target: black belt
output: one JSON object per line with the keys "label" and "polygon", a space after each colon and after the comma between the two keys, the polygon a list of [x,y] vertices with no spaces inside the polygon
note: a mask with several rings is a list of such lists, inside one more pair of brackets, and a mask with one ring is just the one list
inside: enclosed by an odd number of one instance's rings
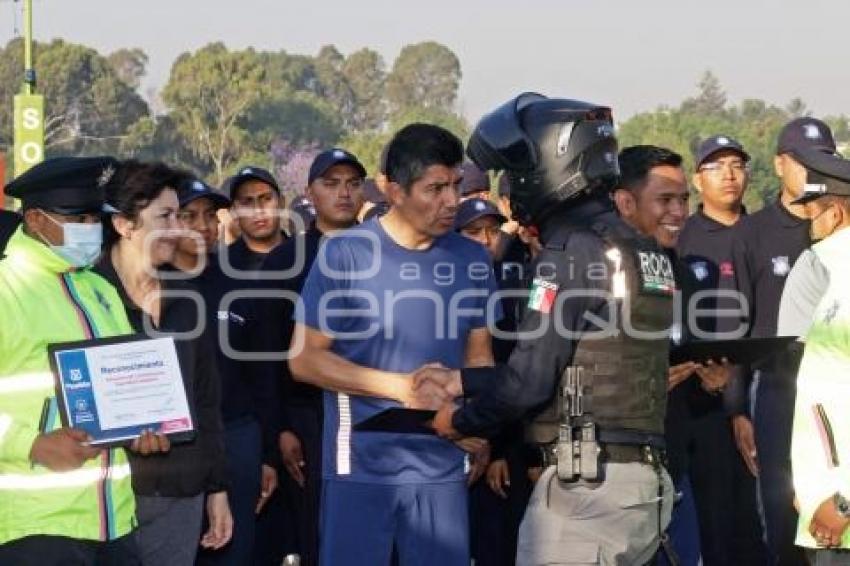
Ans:
{"label": "black belt", "polygon": [[627,463],[638,462],[648,464],[653,466],[664,464],[666,457],[665,450],[648,445],[620,444],[609,443],[603,445],[602,449],[606,462],[617,463]]}
{"label": "black belt", "polygon": [[[662,448],[645,444],[641,445],[635,444],[606,443],[601,445],[604,456],[604,461],[608,463],[642,463],[654,466],[666,465],[666,451]],[[555,451],[556,443],[538,445],[539,464],[544,467],[557,463],[557,456]]]}

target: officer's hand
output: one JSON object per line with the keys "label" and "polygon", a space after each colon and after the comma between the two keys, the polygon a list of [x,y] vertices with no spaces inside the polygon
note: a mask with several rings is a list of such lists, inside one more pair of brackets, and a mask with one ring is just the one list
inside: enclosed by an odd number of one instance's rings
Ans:
{"label": "officer's hand", "polygon": [[[470,452],[470,468],[467,483],[468,487],[473,485],[484,475],[490,461],[491,451],[489,441],[482,439],[475,439],[473,440],[484,441],[480,448]],[[459,445],[467,439],[463,439],[455,443]]]}
{"label": "officer's hand", "polygon": [[255,514],[259,514],[271,496],[277,488],[278,484],[278,480],[277,471],[272,467],[266,464],[262,464],[261,471],[261,492],[255,510]]}
{"label": "officer's hand", "polygon": [[462,437],[454,428],[452,424],[452,417],[457,408],[453,403],[446,403],[437,412],[431,424],[434,429],[439,436],[451,440],[456,440]]}
{"label": "officer's hand", "polygon": [[62,428],[38,436],[33,443],[30,452],[30,460],[57,472],[79,469],[88,460],[100,455],[101,449],[87,445],[91,439],[87,433],[79,429]]}
{"label": "officer's hand", "polygon": [[733,430],[737,447],[747,467],[752,475],[757,477],[759,472],[758,469],[757,452],[754,437],[754,431],[752,423],[749,418],[743,415],[735,415],[732,419]]}
{"label": "officer's hand", "polygon": [[510,486],[510,477],[508,464],[505,458],[500,458],[490,463],[487,472],[487,482],[491,490],[502,498],[506,500],[508,496],[504,488]]}
{"label": "officer's hand", "polygon": [[453,370],[446,368],[439,364],[433,363],[424,365],[413,374],[413,390],[418,391],[419,389],[428,385],[435,385],[444,389],[447,396],[451,398],[461,397],[463,394],[462,382],[459,370]]}
{"label": "officer's hand", "polygon": [[158,454],[170,452],[170,441],[163,433],[156,433],[151,430],[144,430],[139,437],[133,440],[130,446],[130,450],[135,453],[145,456],[153,454]]}
{"label": "officer's hand", "polygon": [[229,542],[232,536],[233,526],[233,520],[228,501],[227,493],[223,491],[221,492],[210,493],[207,497],[206,505],[209,528],[207,532],[203,534],[200,543],[203,548],[216,550],[223,547]]}
{"label": "officer's hand", "polygon": [[705,365],[697,365],[696,372],[700,379],[702,388],[709,393],[716,394],[721,392],[728,383],[731,377],[731,367],[725,357],[720,365],[710,360]]}
{"label": "officer's hand", "polygon": [[843,535],[850,523],[850,519],[843,517],[836,508],[832,496],[830,498],[821,503],[815,512],[809,526],[809,532],[815,539],[819,546],[828,547],[832,547],[839,546]]}
{"label": "officer's hand", "polygon": [[689,361],[670,367],[668,371],[668,380],[667,391],[671,390],[690,377],[699,365]]}
{"label": "officer's hand", "polygon": [[289,431],[284,431],[279,436],[278,442],[281,455],[285,469],[295,482],[302,488],[305,486],[305,478],[303,472],[306,463],[304,459],[301,442],[296,435]]}

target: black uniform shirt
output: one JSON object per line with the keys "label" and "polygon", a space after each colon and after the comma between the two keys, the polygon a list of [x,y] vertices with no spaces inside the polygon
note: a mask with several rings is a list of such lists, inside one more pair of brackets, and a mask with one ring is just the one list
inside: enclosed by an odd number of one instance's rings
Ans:
{"label": "black uniform shirt", "polygon": [[[269,253],[263,265],[264,275],[271,276],[274,271],[284,271],[298,267],[297,271],[290,277],[273,279],[264,284],[274,289],[285,291],[300,295],[305,280],[317,256],[323,233],[313,224],[306,232],[295,235]],[[284,351],[288,350],[294,326],[293,316],[295,301],[280,298],[261,302],[261,319],[265,338],[275,351]],[[267,363],[267,369],[279,377],[283,376],[282,394],[284,407],[290,404],[307,405],[319,411],[322,411],[322,390],[315,386],[295,381],[292,377],[287,363]],[[288,427],[284,416],[283,428]]]}
{"label": "black uniform shirt", "polygon": [[[227,247],[227,252],[229,261],[231,266],[237,270],[253,272],[260,269],[268,254],[254,251],[248,246],[243,237],[240,237]],[[282,234],[284,243],[287,238],[285,234]]]}
{"label": "black uniform shirt", "polygon": [[[741,292],[749,307],[742,319],[724,319],[721,324],[730,324],[730,331],[743,324],[746,329],[745,336],[758,337],[776,336],[778,314],[781,297],[787,276],[800,254],[811,245],[809,221],[792,215],[778,198],[774,203],[748,217],[736,226],[733,241],[733,255],[734,277],[729,288]],[[737,372],[725,393],[727,408],[732,414],[744,414],[748,406],[747,396],[748,384],[746,372]]]}
{"label": "black uniform shirt", "polygon": [[[563,334],[565,329],[577,334],[596,328],[586,316],[591,312],[605,322],[611,320],[607,301],[593,292],[608,296],[612,290],[610,277],[600,276],[605,269],[610,274],[611,262],[605,255],[609,245],[596,234],[586,229],[575,229],[601,221],[611,227],[613,234],[626,234],[634,238],[634,231],[616,216],[606,195],[596,198],[591,198],[561,213],[543,234],[544,248],[534,265],[542,276],[554,276],[560,290],[575,289],[587,291],[565,298],[557,325],[551,317],[531,308],[526,309],[519,331],[528,331],[542,327],[544,318],[551,322],[540,337],[519,339],[507,364],[500,364],[493,368],[466,368],[461,371],[465,396],[475,398],[459,409],[453,417],[453,426],[463,434],[483,433],[493,435],[501,423],[509,422],[531,411],[542,409],[552,396],[564,370],[572,360],[577,341]],[[566,241],[566,248],[560,248],[554,243]]]}
{"label": "black uniform shirt", "polygon": [[[677,249],[680,260],[685,263],[691,273],[690,281],[695,285],[694,292],[714,290],[721,288],[729,288],[734,276],[734,271],[732,254],[733,226],[727,226],[707,216],[700,205],[696,213],[688,218],[679,237]],[[712,316],[696,319],[696,328],[685,328],[687,335],[694,339],[710,339],[709,334],[717,331],[717,320]],[[701,310],[712,311],[720,306],[715,297],[709,295],[694,305]],[[687,316],[682,322],[688,324]],[[701,332],[707,334],[702,337]]]}
{"label": "black uniform shirt", "polygon": [[[221,382],[222,398],[221,413],[225,425],[251,415],[261,424],[263,435],[264,459],[268,464],[276,458],[279,408],[277,404],[278,394],[277,381],[262,371],[261,361],[238,359],[247,353],[262,350],[261,329],[255,301],[248,297],[236,300],[225,304],[224,299],[228,293],[251,290],[257,286],[253,279],[240,279],[227,276],[222,269],[217,254],[212,254],[201,274],[191,280],[201,293],[205,302],[208,328],[216,343],[216,355]],[[225,346],[235,351],[235,355],[225,352]]]}

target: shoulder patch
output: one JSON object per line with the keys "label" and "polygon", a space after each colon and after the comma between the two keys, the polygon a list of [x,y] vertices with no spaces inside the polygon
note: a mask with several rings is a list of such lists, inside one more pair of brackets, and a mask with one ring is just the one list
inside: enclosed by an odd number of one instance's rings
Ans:
{"label": "shoulder patch", "polygon": [[527,307],[530,309],[546,314],[550,313],[554,304],[559,286],[556,284],[541,278],[534,278]]}

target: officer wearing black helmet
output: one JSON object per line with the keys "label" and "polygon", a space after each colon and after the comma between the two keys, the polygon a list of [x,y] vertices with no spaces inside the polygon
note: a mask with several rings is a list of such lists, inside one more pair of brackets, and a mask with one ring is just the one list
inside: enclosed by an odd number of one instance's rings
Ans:
{"label": "officer wearing black helmet", "polygon": [[618,218],[608,195],[618,176],[617,151],[610,109],[597,105],[525,93],[483,118],[473,133],[466,153],[482,168],[504,170],[510,179],[513,214],[522,224],[538,228],[544,248],[536,262],[527,311],[520,326],[517,345],[508,363],[495,368],[453,369],[423,368],[416,376],[417,384],[429,380],[442,383],[451,394],[472,398],[464,406],[446,405],[436,415],[433,428],[444,437],[494,432],[503,423],[527,414],[527,439],[538,445],[548,464],[536,487],[520,530],[516,564],[645,564],[652,559],[669,519],[673,496],[672,483],[661,463],[668,360],[669,327],[672,321],[675,281],[671,263],[653,240],[640,235]]}

